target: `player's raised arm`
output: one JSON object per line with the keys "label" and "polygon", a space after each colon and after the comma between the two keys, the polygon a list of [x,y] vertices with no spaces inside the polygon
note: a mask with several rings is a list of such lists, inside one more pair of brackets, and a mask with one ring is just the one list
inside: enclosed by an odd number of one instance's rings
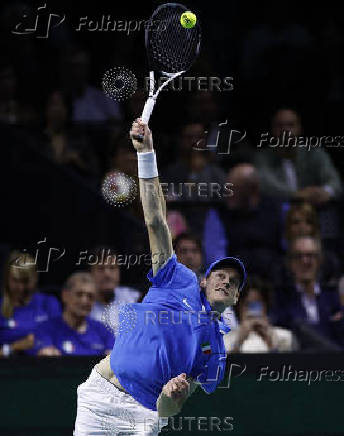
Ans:
{"label": "player's raised arm", "polygon": [[[138,173],[140,188],[140,195],[143,208],[145,222],[148,230],[149,235],[150,247],[152,255],[152,263],[153,275],[155,275],[159,269],[164,263],[173,253],[172,240],[166,219],[166,204],[159,181],[155,153],[153,149],[153,144],[152,135],[147,125],[143,124],[141,120],[139,119],[134,121],[130,132],[130,136],[134,146],[137,151],[138,161]],[[135,139],[139,135],[143,135],[143,141],[141,142]]]}

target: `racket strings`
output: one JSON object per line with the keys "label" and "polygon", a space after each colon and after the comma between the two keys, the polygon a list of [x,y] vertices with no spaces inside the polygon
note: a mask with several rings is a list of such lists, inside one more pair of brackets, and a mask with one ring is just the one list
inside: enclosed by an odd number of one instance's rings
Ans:
{"label": "racket strings", "polygon": [[200,39],[200,28],[198,24],[191,29],[187,29],[182,26],[180,22],[180,16],[185,11],[180,5],[168,6],[165,5],[153,13],[152,19],[164,23],[163,31],[156,31],[148,30],[146,44],[148,56],[151,68],[156,71],[162,71],[170,73],[175,73],[188,70],[191,66],[198,54]]}

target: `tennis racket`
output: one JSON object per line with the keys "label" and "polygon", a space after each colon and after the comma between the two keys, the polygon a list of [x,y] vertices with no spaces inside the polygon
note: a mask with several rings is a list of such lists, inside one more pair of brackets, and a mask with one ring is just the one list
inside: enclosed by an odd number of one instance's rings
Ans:
{"label": "tennis racket", "polygon": [[[159,93],[167,84],[185,72],[191,67],[198,55],[200,50],[201,30],[198,20],[193,28],[184,28],[180,21],[181,15],[188,10],[185,6],[175,3],[167,3],[158,7],[152,15],[150,21],[159,23],[159,27],[162,26],[164,30],[152,29],[149,25],[145,31],[145,44],[150,71],[149,76],[149,95],[144,107],[141,117],[143,123],[148,124],[150,118]],[[166,79],[155,91],[155,74]],[[144,136],[138,135],[134,138],[142,142]]]}

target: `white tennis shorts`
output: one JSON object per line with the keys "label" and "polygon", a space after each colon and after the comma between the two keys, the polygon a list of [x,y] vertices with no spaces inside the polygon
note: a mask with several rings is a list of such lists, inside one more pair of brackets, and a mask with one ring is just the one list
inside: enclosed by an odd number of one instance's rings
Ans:
{"label": "white tennis shorts", "polygon": [[159,418],[158,413],[143,406],[127,393],[121,391],[115,386],[104,378],[93,368],[89,378],[77,388],[77,414],[73,436],[91,436],[95,435],[122,436],[133,436],[137,435],[148,436],[157,436],[162,428],[168,424],[168,418]]}

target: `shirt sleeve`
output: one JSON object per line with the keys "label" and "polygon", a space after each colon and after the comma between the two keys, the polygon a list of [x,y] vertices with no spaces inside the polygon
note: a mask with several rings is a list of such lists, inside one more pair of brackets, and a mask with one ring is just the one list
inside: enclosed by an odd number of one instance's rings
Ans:
{"label": "shirt sleeve", "polygon": [[34,354],[37,354],[39,350],[48,346],[50,346],[54,345],[50,327],[49,326],[49,321],[46,321],[42,323],[35,329],[34,334]]}
{"label": "shirt sleeve", "polygon": [[157,288],[174,289],[182,289],[194,285],[198,286],[198,282],[196,274],[191,270],[184,265],[178,262],[175,254],[173,254],[165,264],[160,268],[155,276],[153,276],[152,268],[148,273],[147,277],[151,282],[153,287]]}
{"label": "shirt sleeve", "polygon": [[46,307],[47,314],[49,318],[57,317],[61,315],[62,313],[61,305],[57,298],[56,298],[53,296],[47,296]]}

